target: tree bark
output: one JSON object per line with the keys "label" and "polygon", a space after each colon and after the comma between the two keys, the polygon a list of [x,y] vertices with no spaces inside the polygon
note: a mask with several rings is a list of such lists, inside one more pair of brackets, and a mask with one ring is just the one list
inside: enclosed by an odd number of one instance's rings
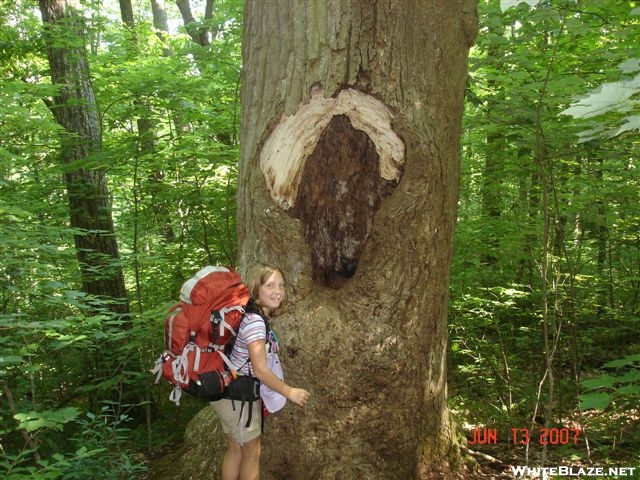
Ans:
{"label": "tree bark", "polygon": [[50,108],[61,127],[61,155],[65,170],[65,178],[69,202],[71,226],[76,229],[75,242],[84,292],[94,295],[111,297],[109,308],[119,314],[129,314],[129,309],[112,217],[110,197],[104,171],[87,165],[100,162],[101,150],[101,128],[95,99],[90,79],[88,63],[86,59],[82,18],[78,12],[78,5],[72,0],[40,0],[40,6],[46,34],[46,40],[52,83],[58,87],[58,92]]}
{"label": "tree bark", "polygon": [[459,455],[446,405],[446,371],[448,282],[459,189],[460,130],[468,50],[475,38],[477,20],[474,0],[368,0],[332,1],[276,0],[246,2],[244,27],[241,149],[238,198],[238,230],[241,271],[260,260],[279,264],[287,274],[289,302],[285,312],[273,325],[284,341],[283,362],[288,382],[312,391],[311,405],[302,410],[291,405],[267,420],[263,461],[264,479],[300,478],[331,479],[446,478],[458,468]]}
{"label": "tree bark", "polygon": [[[164,3],[159,0],[151,0],[152,14],[153,20],[153,24],[157,31],[157,34],[160,39],[164,41],[165,35],[169,32],[169,28],[167,16],[166,12],[164,8]],[[170,52],[168,48],[165,48],[164,53],[165,56],[169,56]]]}
{"label": "tree bark", "polygon": [[[205,47],[210,45],[209,32],[208,27],[195,19],[192,12],[190,2],[189,0],[176,0],[176,4],[181,14],[185,28],[192,40],[194,42],[201,46]],[[208,1],[206,7],[206,11],[208,12],[212,11],[212,2]]]}

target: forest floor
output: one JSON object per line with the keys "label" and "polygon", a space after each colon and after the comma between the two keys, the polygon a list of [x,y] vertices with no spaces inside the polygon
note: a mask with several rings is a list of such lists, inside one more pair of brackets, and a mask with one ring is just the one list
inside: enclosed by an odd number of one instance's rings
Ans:
{"label": "forest floor", "polygon": [[[466,453],[477,462],[479,469],[471,478],[483,480],[528,479],[603,478],[628,478],[640,479],[640,409],[636,409],[621,415],[601,412],[587,419],[585,423],[588,427],[565,426],[558,428],[546,428],[538,426],[532,429],[524,428],[513,428],[503,429],[481,426],[464,426],[467,439]],[[516,475],[517,468],[526,466],[533,468],[543,466],[548,468],[547,473],[534,473],[530,471],[528,475]],[[569,422],[564,425],[576,425]]]}

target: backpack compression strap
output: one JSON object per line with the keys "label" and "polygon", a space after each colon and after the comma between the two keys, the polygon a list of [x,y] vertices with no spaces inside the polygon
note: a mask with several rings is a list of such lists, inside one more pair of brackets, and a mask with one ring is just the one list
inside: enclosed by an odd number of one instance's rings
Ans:
{"label": "backpack compression strap", "polygon": [[214,324],[219,325],[219,331],[218,338],[223,337],[225,333],[225,330],[227,330],[234,336],[236,336],[234,329],[225,319],[226,314],[232,311],[237,311],[244,315],[245,309],[241,306],[237,306],[225,307],[219,310],[212,312]]}

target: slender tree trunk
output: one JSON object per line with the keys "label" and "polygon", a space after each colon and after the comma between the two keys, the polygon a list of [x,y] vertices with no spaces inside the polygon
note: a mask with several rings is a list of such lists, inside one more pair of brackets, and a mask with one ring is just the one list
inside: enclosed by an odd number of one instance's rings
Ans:
{"label": "slender tree trunk", "polygon": [[[164,8],[164,3],[159,0],[151,0],[151,4],[153,20],[153,24],[156,29],[158,37],[163,41],[165,37],[165,34],[169,32],[168,20],[166,12]],[[172,55],[170,49],[165,47],[163,50],[163,54],[166,56]]]}
{"label": "slender tree trunk", "polygon": [[95,98],[93,93],[85,51],[83,23],[74,0],[40,0],[40,7],[46,31],[46,40],[52,83],[58,87],[58,92],[50,108],[59,124],[64,128],[61,137],[61,155],[65,170],[65,178],[69,202],[71,224],[77,231],[75,241],[84,291],[90,294],[113,298],[110,308],[117,313],[128,314],[129,308],[111,213],[111,202],[104,171],[100,168],[84,167],[88,163],[100,163],[101,149],[101,131]]}
{"label": "slender tree trunk", "polygon": [[[536,421],[540,405],[542,388],[546,382],[547,395],[543,402],[544,408],[544,426],[548,428],[555,412],[556,406],[555,388],[556,390],[554,362],[560,338],[562,320],[557,317],[557,302],[552,300],[558,296],[557,282],[553,281],[555,256],[553,254],[553,233],[554,221],[559,213],[551,201],[552,189],[556,180],[555,173],[544,138],[545,138],[543,115],[544,105],[548,87],[553,75],[553,65],[557,58],[558,42],[551,43],[547,34],[541,42],[540,49],[550,49],[548,65],[538,96],[535,113],[535,133],[534,160],[538,170],[540,182],[542,218],[543,222],[542,245],[542,254],[540,259],[541,301],[542,330],[544,350],[544,372],[538,386],[538,397],[531,421],[532,427]],[[547,452],[547,444],[542,447],[541,465],[545,465]],[[527,461],[528,459],[529,445],[527,445]]]}
{"label": "slender tree trunk", "polygon": [[[26,429],[20,429],[20,434],[26,447],[32,450],[31,456],[35,462],[40,462],[42,458],[40,454],[38,442],[35,439]],[[7,381],[3,379],[2,382],[2,390],[6,403],[11,414],[15,417],[19,412],[14,400],[13,393]]]}
{"label": "slender tree trunk", "polygon": [[133,27],[135,23],[134,19],[133,6],[131,0],[119,0],[120,9],[122,21],[129,27]]}
{"label": "slender tree trunk", "polygon": [[[498,260],[497,254],[500,250],[500,220],[502,213],[502,208],[504,168],[504,159],[500,152],[507,146],[503,134],[489,133],[487,136],[481,188],[481,203],[483,219],[486,223],[487,240],[485,248],[480,258],[482,264],[491,268],[495,267]],[[489,24],[489,44],[488,57],[492,59],[494,65],[499,71],[502,57],[499,51],[499,42],[495,39],[502,39],[504,34],[503,27]],[[504,92],[498,81],[489,79],[488,83],[491,89],[496,92],[494,96],[490,97],[486,108],[489,113],[497,106],[504,102]],[[490,274],[485,276],[487,282],[495,282],[498,276]]]}
{"label": "slender tree trunk", "polygon": [[[193,41],[199,45],[205,47],[210,45],[209,31],[208,27],[195,19],[192,12],[190,2],[189,0],[176,0],[176,3],[181,14],[185,28]],[[209,0],[206,6],[206,11],[210,13],[213,9],[213,2]],[[209,18],[205,18],[206,21]]]}

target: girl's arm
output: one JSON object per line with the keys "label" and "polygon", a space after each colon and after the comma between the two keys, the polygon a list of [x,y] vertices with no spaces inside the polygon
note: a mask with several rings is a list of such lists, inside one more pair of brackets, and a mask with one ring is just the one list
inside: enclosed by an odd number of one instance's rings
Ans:
{"label": "girl's arm", "polygon": [[281,380],[267,367],[266,356],[265,340],[257,340],[248,344],[249,356],[255,376],[268,387],[278,393],[286,397],[287,399],[300,406],[304,406],[309,398],[310,393],[304,389],[291,387]]}

